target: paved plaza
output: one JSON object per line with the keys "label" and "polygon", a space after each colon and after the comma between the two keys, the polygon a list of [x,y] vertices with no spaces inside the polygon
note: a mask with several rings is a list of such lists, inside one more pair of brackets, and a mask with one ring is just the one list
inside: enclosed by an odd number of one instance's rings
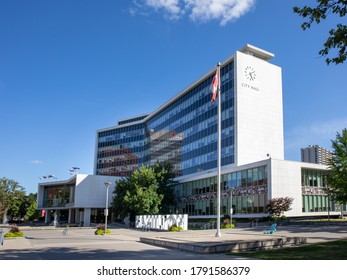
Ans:
{"label": "paved plaza", "polygon": [[215,254],[199,254],[192,252],[155,246],[140,242],[140,238],[152,238],[170,240],[187,244],[200,244],[204,246],[231,241],[238,242],[264,240],[270,238],[277,238],[300,237],[306,238],[308,244],[330,241],[347,238],[347,225],[303,226],[280,226],[275,234],[271,235],[262,234],[264,227],[221,229],[221,237],[215,237],[216,230],[192,230],[177,232],[144,231],[126,228],[111,224],[112,233],[107,235],[94,235],[95,228],[70,228],[64,233],[64,228],[44,227],[19,227],[25,234],[25,238],[15,238],[5,239],[3,246],[0,246],[0,260],[198,260],[216,260],[245,259],[236,255],[223,253]]}

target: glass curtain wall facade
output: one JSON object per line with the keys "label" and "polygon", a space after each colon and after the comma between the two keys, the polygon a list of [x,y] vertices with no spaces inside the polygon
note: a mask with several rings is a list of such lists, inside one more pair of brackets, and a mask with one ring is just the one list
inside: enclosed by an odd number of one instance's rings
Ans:
{"label": "glass curtain wall facade", "polygon": [[[131,123],[131,118],[120,126],[98,132],[96,175],[127,176],[144,164],[152,166],[157,162],[167,161],[173,164],[177,176],[187,175],[217,167],[217,102],[211,103],[211,91],[210,87],[213,74],[198,82],[173,102],[158,112],[143,119],[134,119],[137,123]],[[232,61],[221,68],[222,123],[222,165],[233,164],[235,159],[234,138],[234,62]]]}
{"label": "glass curtain wall facade", "polygon": [[97,154],[96,175],[123,176],[128,176],[143,163],[143,153],[145,136],[144,133],[144,124],[138,124],[136,125],[131,125],[112,129],[98,133]]}
{"label": "glass curtain wall facade", "polygon": [[[170,158],[175,167],[175,171],[178,176],[190,174],[210,169],[217,167],[217,102],[211,104],[211,91],[210,87],[212,80],[211,76],[192,87],[189,91],[158,114],[151,118],[146,124],[146,143],[145,147],[146,153],[144,162],[151,165],[157,161],[161,161]],[[222,165],[234,163],[234,63],[230,62],[221,69],[222,120]],[[164,144],[160,141],[155,142],[155,137],[159,134],[171,135],[171,145],[175,144],[173,149],[166,150],[161,147]],[[168,147],[168,142],[164,146]]]}
{"label": "glass curtain wall facade", "polygon": [[327,193],[325,188],[327,187],[327,180],[328,172],[306,169],[302,169],[302,212],[317,212],[328,211],[328,205],[330,204],[329,211],[335,211],[335,205],[330,198]]}
{"label": "glass curtain wall facade", "polygon": [[74,184],[70,184],[72,185],[65,185],[53,187],[47,186],[44,189],[43,207],[64,207],[67,205],[66,204],[74,202],[74,191],[75,189]]}
{"label": "glass curtain wall facade", "polygon": [[[221,200],[221,214],[230,214],[230,209],[233,208],[233,214],[250,214],[257,213],[266,214],[266,208],[268,189],[268,185],[267,166],[261,166],[230,173],[222,175]],[[216,201],[217,193],[217,176],[180,184],[176,189],[177,205],[176,211],[180,213],[186,213],[191,216],[202,216],[217,215],[217,209]]]}

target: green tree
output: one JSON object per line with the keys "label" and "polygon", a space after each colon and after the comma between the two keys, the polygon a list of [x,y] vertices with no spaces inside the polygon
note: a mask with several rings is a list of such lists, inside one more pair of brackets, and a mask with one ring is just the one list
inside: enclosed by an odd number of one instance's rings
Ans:
{"label": "green tree", "polygon": [[[28,195],[26,195],[20,203],[19,209],[18,211],[18,215],[14,215],[16,216],[27,219],[28,218],[27,213],[29,207],[31,207],[31,205],[35,203],[36,206],[37,193],[31,193]],[[37,210],[36,210],[38,214],[39,216],[39,211]],[[9,215],[11,215],[10,213],[9,211]]]}
{"label": "green tree", "polygon": [[[130,177],[120,181],[116,183],[116,187],[114,193],[114,197],[112,205],[113,209],[119,209],[115,212],[123,218],[126,210],[130,213],[130,220],[133,221],[135,220],[135,215],[158,214],[159,210],[159,206],[163,198],[163,195],[158,193],[158,185],[155,174],[153,168],[142,166],[139,170],[135,170]],[[119,211],[120,206],[124,208],[123,210]]]}
{"label": "green tree", "polygon": [[37,194],[30,193],[28,196],[27,195],[25,201],[23,204],[25,213],[25,217],[30,221],[35,221],[33,220],[39,219],[40,215],[40,211],[36,209],[37,205],[36,198],[37,198]]}
{"label": "green tree", "polygon": [[[303,18],[308,18],[308,21],[306,21],[300,26],[304,30],[309,29],[313,23],[319,24],[323,20],[325,20],[328,15],[335,15],[341,17],[341,18],[345,16],[347,11],[347,0],[339,0],[335,1],[327,0],[317,0],[317,4],[315,7],[305,6],[303,8],[295,7],[293,9],[294,13],[298,14]],[[324,48],[319,51],[320,56],[328,56],[329,52],[332,50],[338,51],[337,52],[336,56],[326,57],[326,63],[328,64],[333,63],[337,64],[342,63],[346,60],[347,56],[347,28],[346,24],[338,23],[335,28],[330,29],[328,38],[324,44]]]}
{"label": "green tree", "polygon": [[334,198],[334,200],[342,204],[347,203],[347,128],[343,129],[341,134],[337,131],[336,139],[332,141],[333,156],[329,162],[330,175],[328,178],[329,187],[332,194]]}
{"label": "green tree", "polygon": [[13,215],[17,216],[19,212],[20,206],[25,196],[25,192],[23,187],[19,185],[19,183],[13,180],[4,177],[0,179],[0,216],[3,217],[3,222],[7,222],[7,216],[9,212]]}
{"label": "green tree", "polygon": [[175,205],[175,201],[174,188],[178,183],[175,179],[175,175],[173,165],[168,162],[157,162],[155,166],[153,167],[155,175],[158,185],[158,193],[164,196],[159,207],[159,214],[166,214],[170,213]]}
{"label": "green tree", "polygon": [[33,221],[39,219],[40,215],[40,213],[36,208],[37,204],[38,203],[34,202],[27,208],[26,217],[27,217],[29,221]]}
{"label": "green tree", "polygon": [[128,205],[124,203],[124,198],[126,194],[128,189],[130,189],[130,178],[125,178],[116,182],[115,187],[115,189],[113,193],[114,194],[111,205],[112,210],[122,219],[126,217],[131,211],[131,210]]}
{"label": "green tree", "polygon": [[274,198],[269,201],[267,205],[267,212],[271,215],[278,217],[282,216],[284,212],[291,210],[291,206],[293,201],[293,198],[289,197],[281,197],[277,198]]}

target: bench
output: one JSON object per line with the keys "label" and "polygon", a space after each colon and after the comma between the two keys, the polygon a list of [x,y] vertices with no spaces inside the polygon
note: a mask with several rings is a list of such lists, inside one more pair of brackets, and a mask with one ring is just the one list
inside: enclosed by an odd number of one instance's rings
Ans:
{"label": "bench", "polygon": [[277,230],[277,224],[275,223],[271,225],[270,229],[267,230],[263,230],[263,234],[272,234],[276,232]]}

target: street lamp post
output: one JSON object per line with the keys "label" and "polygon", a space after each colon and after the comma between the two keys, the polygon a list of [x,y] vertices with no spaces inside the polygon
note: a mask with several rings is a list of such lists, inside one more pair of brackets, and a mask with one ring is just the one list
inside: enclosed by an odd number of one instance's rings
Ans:
{"label": "street lamp post", "polygon": [[233,191],[231,187],[230,194],[230,205],[231,203],[230,208],[230,228],[232,228],[232,223],[233,207],[232,201],[233,199],[233,195],[232,191]]}
{"label": "street lamp post", "polygon": [[105,216],[105,227],[104,234],[106,234],[107,230],[107,226],[108,210],[108,197],[109,187],[112,185],[110,184],[112,183],[108,182],[103,183],[105,184],[106,190],[106,203],[105,214],[104,212]]}

